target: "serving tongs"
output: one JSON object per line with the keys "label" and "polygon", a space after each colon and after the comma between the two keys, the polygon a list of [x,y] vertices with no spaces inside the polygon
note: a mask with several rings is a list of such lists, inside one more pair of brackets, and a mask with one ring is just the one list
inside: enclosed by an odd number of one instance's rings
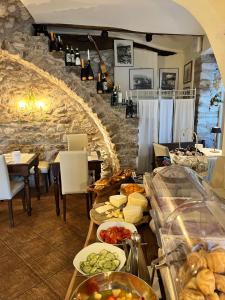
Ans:
{"label": "serving tongs", "polygon": [[[152,270],[150,278],[150,284],[152,287],[153,283],[155,274],[155,271],[169,266],[174,265],[183,261],[186,259],[186,254],[185,247],[184,243],[179,243],[175,248],[165,254],[161,255],[161,256],[151,262],[151,266]],[[169,257],[175,253],[179,253],[179,259],[171,260],[169,260]]]}

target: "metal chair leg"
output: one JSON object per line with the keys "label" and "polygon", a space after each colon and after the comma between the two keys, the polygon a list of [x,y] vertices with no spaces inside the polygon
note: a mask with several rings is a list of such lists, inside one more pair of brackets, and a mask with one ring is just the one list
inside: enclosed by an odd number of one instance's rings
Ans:
{"label": "metal chair leg", "polygon": [[14,223],[13,212],[12,204],[12,200],[9,200],[8,203],[8,211],[10,226],[13,227],[14,227]]}
{"label": "metal chair leg", "polygon": [[64,195],[63,198],[63,217],[65,224],[66,222],[66,195]]}

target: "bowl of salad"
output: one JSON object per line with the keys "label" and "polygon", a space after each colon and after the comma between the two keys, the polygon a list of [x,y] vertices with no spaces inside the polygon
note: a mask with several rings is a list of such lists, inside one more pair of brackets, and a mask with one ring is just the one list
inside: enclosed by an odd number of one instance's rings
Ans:
{"label": "bowl of salad", "polygon": [[81,250],[75,257],[73,261],[74,266],[78,271],[84,275],[89,276],[99,273],[105,272],[118,271],[122,269],[125,264],[126,260],[125,254],[123,250],[115,246],[104,243],[93,243],[86,247]]}
{"label": "bowl of salad", "polygon": [[117,222],[110,221],[103,223],[98,227],[97,232],[97,237],[99,241],[115,245],[122,244],[122,241],[130,238],[133,232],[137,231],[137,229],[133,224],[125,222]]}
{"label": "bowl of salad", "polygon": [[75,291],[72,297],[73,300],[119,300],[123,299],[136,300],[156,300],[158,299],[155,293],[151,287],[147,283],[141,279],[129,273],[119,272],[109,272],[95,275],[89,278],[80,284]]}

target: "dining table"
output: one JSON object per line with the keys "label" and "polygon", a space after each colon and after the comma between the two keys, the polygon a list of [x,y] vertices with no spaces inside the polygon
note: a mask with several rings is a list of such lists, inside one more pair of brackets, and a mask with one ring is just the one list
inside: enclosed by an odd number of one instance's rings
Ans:
{"label": "dining table", "polygon": [[24,181],[24,186],[26,203],[27,213],[30,217],[31,215],[32,208],[31,201],[31,197],[29,180],[30,172],[31,168],[34,167],[34,173],[35,183],[37,194],[37,198],[40,199],[39,173],[38,167],[39,161],[39,154],[35,153],[20,153],[19,157],[15,159],[12,152],[4,154],[8,170],[10,176],[22,176]]}
{"label": "dining table", "polygon": [[[60,162],[59,153],[58,153],[54,161],[50,163],[51,170],[52,172],[54,183],[54,193],[56,209],[56,215],[59,216],[60,214],[60,209],[59,200],[61,196],[61,188],[60,169]],[[95,175],[95,181],[101,178],[101,165],[103,161],[98,151],[92,151],[88,157],[88,170],[90,171],[94,171]]]}

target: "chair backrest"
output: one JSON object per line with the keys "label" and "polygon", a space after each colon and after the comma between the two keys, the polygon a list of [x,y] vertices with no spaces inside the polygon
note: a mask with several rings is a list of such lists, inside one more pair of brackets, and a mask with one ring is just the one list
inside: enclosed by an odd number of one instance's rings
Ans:
{"label": "chair backrest", "polygon": [[67,135],[68,151],[75,151],[86,150],[88,145],[88,138],[87,134],[69,134]]}
{"label": "chair backrest", "polygon": [[165,156],[169,157],[170,156],[168,147],[164,146],[159,144],[153,143],[154,153],[156,157],[161,156]]}
{"label": "chair backrest", "polygon": [[225,190],[225,156],[220,156],[218,157],[217,157],[213,171],[210,183],[211,186],[215,188],[224,188]]}
{"label": "chair backrest", "polygon": [[0,155],[0,200],[8,200],[12,199],[12,195],[10,186],[10,182],[7,165],[5,159],[4,155]]}
{"label": "chair backrest", "polygon": [[88,158],[87,151],[61,151],[63,152],[59,152],[60,168],[61,179],[62,189],[62,193],[63,195],[67,194],[80,193],[86,193],[88,188]]}

